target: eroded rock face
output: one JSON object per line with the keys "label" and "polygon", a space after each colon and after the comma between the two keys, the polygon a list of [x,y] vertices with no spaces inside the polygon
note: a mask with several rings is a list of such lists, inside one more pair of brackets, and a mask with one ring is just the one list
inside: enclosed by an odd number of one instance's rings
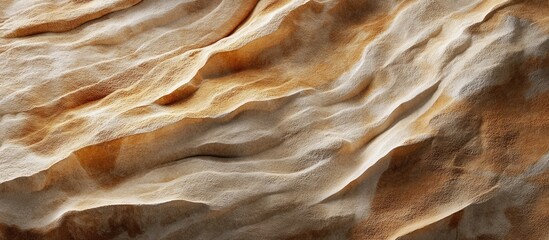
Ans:
{"label": "eroded rock face", "polygon": [[114,0],[2,0],[0,10],[0,239],[465,239],[549,239],[549,1],[543,0]]}

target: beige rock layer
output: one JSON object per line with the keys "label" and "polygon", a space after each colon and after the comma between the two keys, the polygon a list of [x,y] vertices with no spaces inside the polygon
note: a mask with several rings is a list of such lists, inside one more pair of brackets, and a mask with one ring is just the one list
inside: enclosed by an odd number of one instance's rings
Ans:
{"label": "beige rock layer", "polygon": [[0,239],[476,239],[548,239],[549,203],[549,2],[541,0],[86,0],[3,0],[0,5]]}

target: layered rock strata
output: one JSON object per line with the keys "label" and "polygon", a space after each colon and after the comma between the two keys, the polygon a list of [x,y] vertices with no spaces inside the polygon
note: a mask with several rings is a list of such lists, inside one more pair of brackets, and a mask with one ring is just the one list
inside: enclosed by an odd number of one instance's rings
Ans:
{"label": "layered rock strata", "polygon": [[110,0],[2,0],[0,10],[0,239],[475,239],[549,239],[549,2],[545,0]]}

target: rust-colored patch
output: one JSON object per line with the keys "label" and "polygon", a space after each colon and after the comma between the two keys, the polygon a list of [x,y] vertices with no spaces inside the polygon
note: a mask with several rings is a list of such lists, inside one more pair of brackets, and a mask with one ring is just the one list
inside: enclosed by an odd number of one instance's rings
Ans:
{"label": "rust-colored patch", "polygon": [[108,175],[113,172],[113,171],[116,166],[116,162],[122,142],[122,140],[118,139],[96,145],[86,147],[75,152],[74,154],[78,159],[81,165],[92,178],[104,178],[105,176],[112,177]]}
{"label": "rust-colored patch", "polygon": [[338,236],[338,238],[345,236],[345,234],[344,230],[348,229],[349,227],[348,222],[342,221],[336,224],[332,224],[320,229],[316,230],[310,229],[309,231],[305,231],[290,237],[284,239],[289,240],[311,240],[324,239],[328,236]]}
{"label": "rust-colored patch", "polygon": [[463,210],[461,210],[451,215],[448,225],[449,227],[453,229],[458,227],[459,223],[461,220],[463,216]]}
{"label": "rust-colored patch", "polygon": [[[528,73],[540,66],[535,64],[545,62],[534,59],[528,59],[515,65],[508,66],[517,69],[507,83],[487,88],[466,99],[454,102],[445,110],[432,118],[429,125],[439,132],[429,147],[424,147],[408,155],[416,159],[413,164],[403,165],[404,156],[396,156],[392,159],[389,167],[380,178],[372,205],[372,215],[352,229],[352,236],[357,239],[382,239],[390,236],[402,227],[437,212],[437,206],[444,208],[445,204],[461,199],[469,199],[493,187],[500,177],[513,177],[524,173],[544,155],[549,152],[549,147],[546,143],[549,135],[549,91],[527,100],[524,95],[530,84],[527,78]],[[524,220],[519,219],[513,220],[511,215],[528,216],[515,210],[509,210],[507,214],[515,224]],[[509,236],[527,236],[518,229],[513,228]],[[542,222],[538,219],[531,222],[533,226]],[[523,209],[531,209],[533,205],[526,205]]]}
{"label": "rust-colored patch", "polygon": [[58,227],[51,229],[36,230],[32,229],[28,230],[21,229],[14,226],[0,225],[0,239],[18,240],[41,239],[86,239],[103,240],[112,239],[123,233],[127,233],[130,238],[134,238],[142,233],[142,229],[141,224],[138,220],[142,214],[140,207],[128,205],[119,205],[117,206],[111,206],[88,210],[81,212],[70,213],[63,217]]}
{"label": "rust-colored patch", "polygon": [[0,225],[0,239],[5,240],[35,240],[42,239],[41,234],[35,231],[24,231],[17,227],[18,226],[8,225]]}

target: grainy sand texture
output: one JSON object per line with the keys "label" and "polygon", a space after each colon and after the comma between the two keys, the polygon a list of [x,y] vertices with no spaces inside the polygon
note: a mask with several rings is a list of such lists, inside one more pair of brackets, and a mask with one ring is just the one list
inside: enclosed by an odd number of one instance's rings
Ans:
{"label": "grainy sand texture", "polygon": [[362,239],[366,240],[399,239],[471,239],[549,240],[549,0],[0,0],[0,239],[176,239]]}

